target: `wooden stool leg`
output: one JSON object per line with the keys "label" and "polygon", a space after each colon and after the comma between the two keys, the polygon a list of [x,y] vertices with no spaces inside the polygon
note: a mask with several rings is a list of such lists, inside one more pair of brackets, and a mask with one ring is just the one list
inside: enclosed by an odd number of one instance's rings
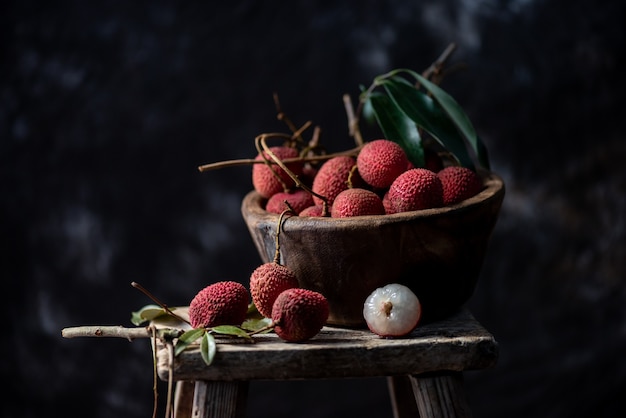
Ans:
{"label": "wooden stool leg", "polygon": [[245,418],[247,396],[249,383],[246,381],[225,382],[221,381],[197,381],[195,384],[195,389],[192,414],[192,418]]}
{"label": "wooden stool leg", "polygon": [[195,382],[191,381],[178,381],[176,384],[174,396],[174,418],[191,418],[192,414],[192,407],[194,395]]}
{"label": "wooden stool leg", "polygon": [[450,372],[452,373],[437,375],[417,375],[409,377],[412,385],[420,418],[471,418],[471,412],[464,388],[462,374],[459,372]]}
{"label": "wooden stool leg", "polygon": [[387,383],[392,406],[393,416],[395,418],[412,418],[419,417],[419,414],[415,397],[409,376],[389,376],[387,379]]}

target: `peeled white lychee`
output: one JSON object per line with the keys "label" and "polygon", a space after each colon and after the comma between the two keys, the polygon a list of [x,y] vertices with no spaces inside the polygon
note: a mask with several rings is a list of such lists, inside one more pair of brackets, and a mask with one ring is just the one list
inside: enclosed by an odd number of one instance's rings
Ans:
{"label": "peeled white lychee", "polygon": [[375,333],[383,337],[399,337],[407,335],[416,327],[420,320],[422,311],[420,302],[416,295],[407,287],[401,284],[393,283],[377,289],[372,292],[365,301],[363,311],[364,318],[370,330]]}

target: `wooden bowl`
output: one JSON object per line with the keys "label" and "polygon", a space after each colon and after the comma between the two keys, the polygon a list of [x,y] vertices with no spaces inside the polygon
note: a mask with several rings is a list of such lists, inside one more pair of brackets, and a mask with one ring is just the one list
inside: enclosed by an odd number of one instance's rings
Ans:
{"label": "wooden bowl", "polygon": [[[355,328],[365,326],[362,312],[365,298],[377,288],[390,283],[402,283],[412,289],[422,303],[424,321],[440,319],[450,315],[460,308],[473,294],[482,266],[491,233],[496,222],[505,193],[504,182],[494,173],[482,173],[485,188],[477,195],[458,204],[446,207],[386,215],[345,218],[332,218],[288,216],[284,218],[280,235],[280,262],[294,270],[302,287],[320,292],[328,299],[330,307],[328,324]],[[240,210],[263,262],[273,261],[275,252],[275,238],[279,215],[266,212],[263,208],[266,200],[253,191],[245,196]]]}

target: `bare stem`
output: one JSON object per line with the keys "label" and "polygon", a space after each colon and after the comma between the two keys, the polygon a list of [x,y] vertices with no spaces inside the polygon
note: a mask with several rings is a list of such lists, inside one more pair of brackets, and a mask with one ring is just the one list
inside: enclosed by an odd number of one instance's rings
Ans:
{"label": "bare stem", "polygon": [[280,244],[279,237],[284,217],[287,213],[293,213],[293,210],[289,208],[281,213],[278,220],[277,224],[277,228],[275,238],[275,253],[274,257],[273,262],[277,264],[280,264]]}
{"label": "bare stem", "polygon": [[168,341],[167,345],[168,357],[168,380],[166,408],[166,412],[165,416],[168,418],[173,417],[172,400],[173,373],[174,353],[174,347],[172,343]]}
{"label": "bare stem", "polygon": [[86,337],[109,337],[124,338],[132,341],[133,339],[142,338],[151,338],[152,334],[151,327],[135,328],[127,328],[120,326],[82,326],[78,327],[73,327],[65,328],[61,331],[64,338]]}
{"label": "bare stem", "polygon": [[152,346],[153,368],[153,411],[152,418],[157,418],[158,402],[158,387],[157,389],[158,382],[158,378],[157,355],[156,351],[157,343],[157,335],[155,327],[150,327],[152,335]]}
{"label": "bare stem", "polygon": [[[274,162],[255,159],[239,159],[235,160],[229,160],[206,164],[199,166],[198,171],[203,172],[223,168],[237,166],[260,164],[275,164]],[[330,154],[290,158],[282,160],[286,165],[293,162],[309,162],[324,161],[337,156],[348,155],[356,155],[361,147],[359,147],[348,150]],[[278,135],[273,133],[263,134],[264,135],[269,136]]]}
{"label": "bare stem", "polygon": [[364,143],[359,127],[359,120],[356,116],[350,96],[348,94],[344,94],[343,97],[344,107],[345,107],[348,120],[349,135],[353,137],[357,146],[361,147]]}
{"label": "bare stem", "polygon": [[276,323],[272,321],[269,325],[266,325],[266,326],[248,333],[248,336],[252,336],[272,329],[276,326]]}
{"label": "bare stem", "polygon": [[279,159],[269,148],[266,143],[266,134],[263,134],[256,137],[256,143],[258,148],[259,144],[278,166],[282,169],[293,179],[297,186],[301,188],[322,200],[324,208],[323,213],[327,213],[328,200],[326,197],[319,194],[310,189],[310,188],[300,181],[297,175],[296,175],[286,166],[284,162]]}
{"label": "bare stem", "polygon": [[[282,187],[284,192],[288,192],[289,188],[285,182],[279,174],[274,166],[271,162],[274,161],[282,168],[289,173],[286,167],[284,168],[277,162],[281,160],[279,160],[266,144],[261,144],[258,136],[255,140],[255,145],[257,149],[258,153],[269,169],[272,173],[276,180],[280,183]],[[262,151],[265,150],[265,152]]]}
{"label": "bare stem", "polygon": [[427,69],[423,71],[422,76],[425,78],[429,79],[433,76],[439,75],[445,63],[449,58],[456,48],[456,43],[450,43],[447,47],[437,59],[437,60],[432,63]]}
{"label": "bare stem", "polygon": [[165,304],[153,295],[146,289],[138,283],[134,282],[131,282],[131,285],[139,290],[147,296],[158,305],[162,308],[170,315],[175,318],[188,324],[190,324],[190,322],[184,318],[183,318],[176,314]]}

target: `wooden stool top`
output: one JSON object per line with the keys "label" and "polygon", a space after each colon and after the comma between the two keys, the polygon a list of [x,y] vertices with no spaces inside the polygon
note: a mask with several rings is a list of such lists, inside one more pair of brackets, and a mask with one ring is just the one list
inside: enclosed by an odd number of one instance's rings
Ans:
{"label": "wooden stool top", "polygon": [[[347,329],[327,326],[314,338],[302,343],[288,343],[281,340],[274,333],[254,335],[252,344],[242,339],[216,336],[217,350],[213,363],[207,366],[202,359],[198,345],[192,345],[175,358],[172,365],[172,378],[176,381],[184,380],[191,381],[278,380],[327,378],[349,378],[422,374],[432,372],[473,370],[491,367],[497,362],[498,346],[493,336],[468,312],[464,310],[447,319],[420,325],[406,338],[384,339],[365,329]],[[157,347],[157,370],[160,378],[167,381],[169,374],[169,352],[160,342]]]}

